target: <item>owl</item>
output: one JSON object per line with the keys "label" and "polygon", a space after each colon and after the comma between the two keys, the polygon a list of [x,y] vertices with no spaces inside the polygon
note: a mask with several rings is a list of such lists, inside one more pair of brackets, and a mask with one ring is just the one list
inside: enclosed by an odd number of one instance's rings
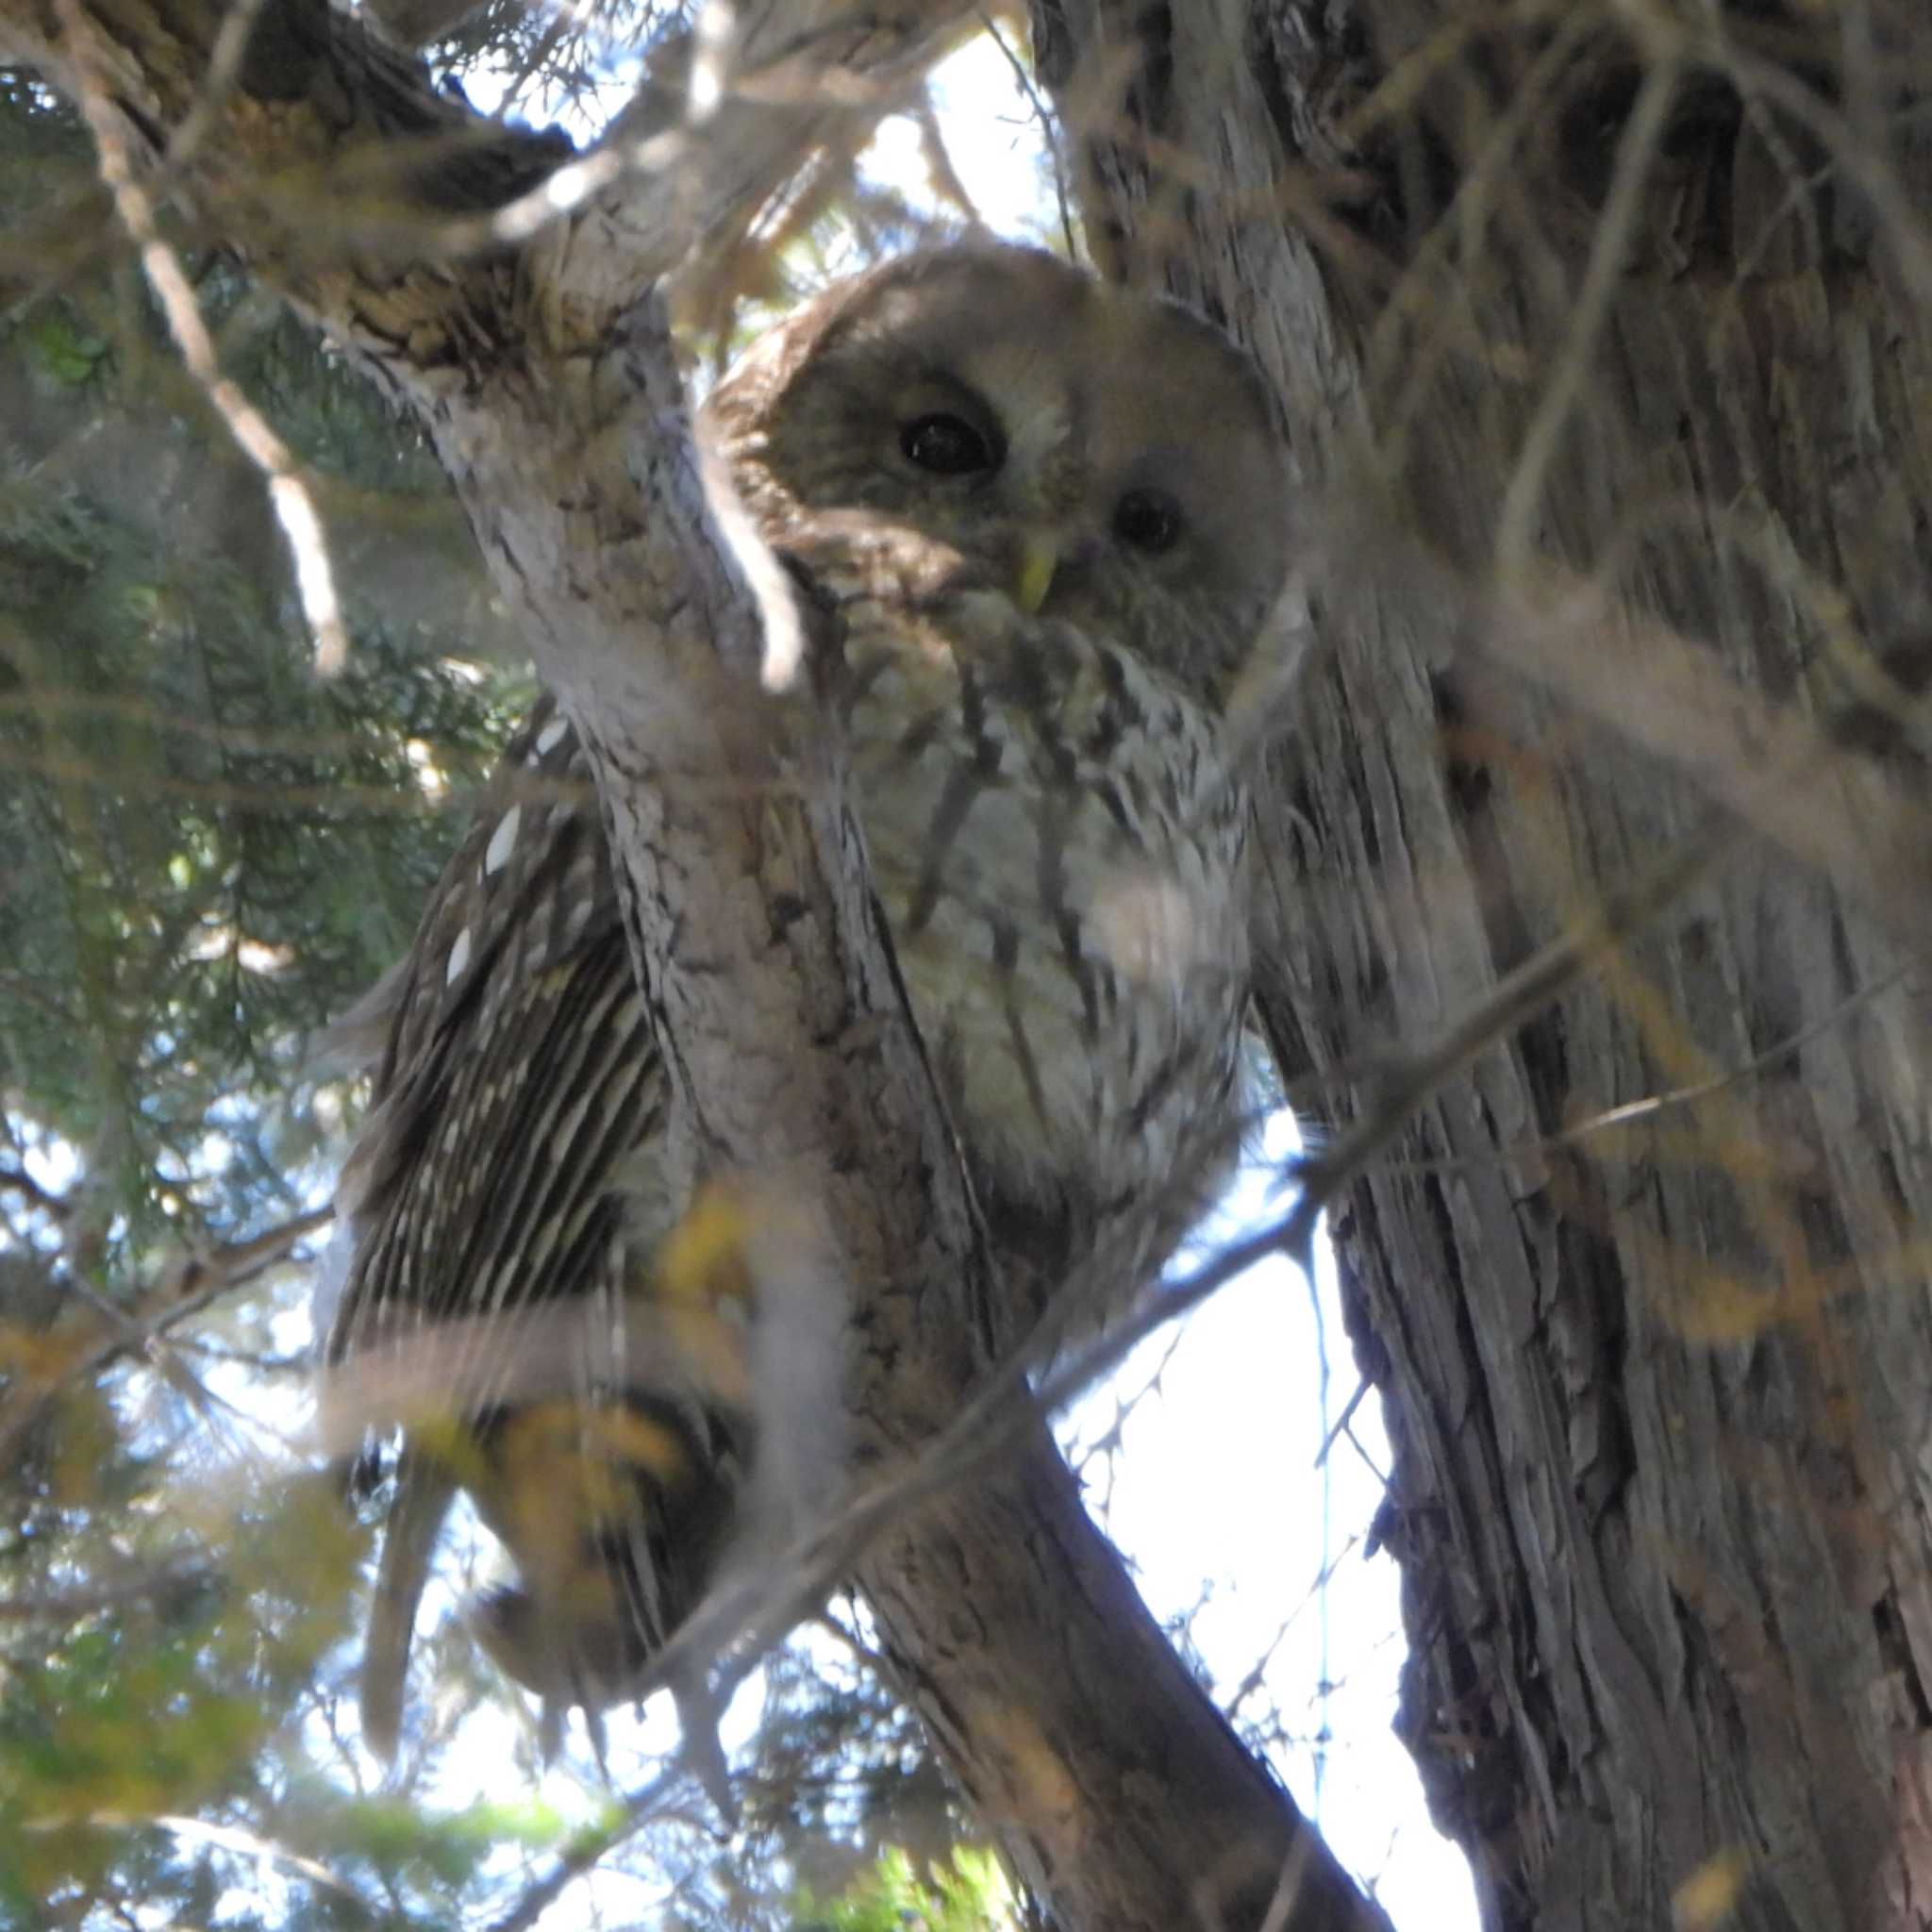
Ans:
{"label": "owl", "polygon": [[[908,994],[1014,1298],[1007,1332],[1097,1242],[1149,1270],[1199,1208],[1224,1151],[1244,1003],[1246,797],[1223,728],[1229,697],[1283,591],[1291,515],[1287,464],[1268,395],[1253,367],[1209,325],[1177,306],[1120,291],[1035,250],[974,242],[914,253],[829,290],[756,343],[703,408],[698,436],[746,517],[840,641],[826,726],[841,731],[874,883]],[[701,1598],[740,1524],[764,1427],[746,1336],[770,1318],[721,1243],[693,1239],[707,1202],[677,1198],[655,1154],[667,1107],[662,1060],[633,977],[600,824],[570,725],[545,701],[508,750],[494,796],[446,871],[411,951],[355,1016],[380,1050],[372,1108],[339,1188],[342,1255],[325,1348],[331,1406],[401,1435],[361,1682],[365,1735],[392,1749],[418,1603],[452,1498],[466,1491],[516,1573],[470,1613],[483,1647],[543,1703],[546,1728],[635,1696],[654,1656]]]}

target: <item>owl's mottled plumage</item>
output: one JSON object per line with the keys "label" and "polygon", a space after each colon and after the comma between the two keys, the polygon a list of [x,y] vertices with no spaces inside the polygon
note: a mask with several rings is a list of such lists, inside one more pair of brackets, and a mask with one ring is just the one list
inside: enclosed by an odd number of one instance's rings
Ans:
{"label": "owl's mottled plumage", "polygon": [[[758,342],[708,403],[701,425],[758,529],[839,618],[846,670],[837,696],[874,878],[911,1002],[994,1230],[1045,1280],[1197,1162],[1225,1116],[1243,1003],[1243,793],[1220,751],[1221,708],[1282,586],[1289,518],[1284,459],[1255,373],[1211,327],[1174,307],[1124,294],[1036,252],[974,244],[914,255],[829,291]],[[408,1429],[365,1673],[365,1722],[377,1741],[393,1738],[415,1606],[450,1494],[466,1486],[520,1572],[476,1613],[485,1645],[555,1711],[620,1700],[708,1583],[758,1435],[734,1291],[675,1292],[662,1244],[688,1211],[652,1161],[665,1083],[629,964],[601,834],[572,734],[545,704],[507,754],[500,797],[450,865],[409,957],[370,1005],[388,1028],[374,1108],[340,1194],[353,1244],[327,1349],[337,1389]],[[1170,1241],[1185,1217],[1174,1208],[1152,1221]]]}

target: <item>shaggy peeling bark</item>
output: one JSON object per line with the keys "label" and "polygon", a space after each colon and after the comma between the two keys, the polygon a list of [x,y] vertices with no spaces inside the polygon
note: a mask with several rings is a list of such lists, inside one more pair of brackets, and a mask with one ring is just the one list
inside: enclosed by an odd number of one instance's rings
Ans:
{"label": "shaggy peeling bark", "polygon": [[[1471,1853],[1491,1927],[1728,1926],[1829,1932],[1932,1924],[1932,1315],[1923,1238],[1932,1190],[1922,945],[1932,879],[1889,814],[1923,808],[1932,402],[1926,298],[1925,23],[1915,8],[1738,10],[1732,31],[1625,9],[1482,15],[1439,0],[1244,0],[1150,10],[1108,0],[1038,0],[1039,45],[1077,132],[1097,229],[1134,276],[1175,285],[1227,317],[1277,376],[1318,517],[1308,554],[1325,647],[1277,756],[1263,1018],[1307,1111],[1350,1124],[1374,1108],[1384,1069],[1490,999],[1503,975],[1618,886],[1740,811],[1751,837],[1553,1006],[1510,1024],[1415,1115],[1336,1217],[1358,1356],[1384,1395],[1396,1461],[1378,1533],[1402,1561],[1412,1657],[1400,1718],[1441,1821]],[[1575,676],[1524,682],[1494,614],[1564,568],[1591,575],[1590,625],[1554,634]],[[1687,736],[1674,664],[1724,703]],[[1780,768],[1774,738],[1810,746]]]}
{"label": "shaggy peeling bark", "polygon": [[[474,122],[412,68],[314,0],[268,0],[244,45],[221,52],[222,13],[197,0],[0,0],[0,37],[60,85],[93,94],[94,124],[143,168],[165,147],[198,217],[329,327],[431,430],[509,613],[576,722],[596,768],[636,963],[665,1043],[677,1103],[673,1134],[684,1173],[744,1175],[787,1196],[817,1253],[792,1261],[849,1286],[861,1350],[852,1397],[859,1455],[879,1469],[919,1452],[984,1374],[992,1269],[946,1121],[893,977],[831,748],[804,679],[786,698],[759,702],[760,613],[702,501],[657,277],[680,252],[679,222],[707,234],[757,203],[775,169],[815,134],[835,139],[850,88],[730,103],[702,130],[657,114],[652,181],[628,186],[599,158],[558,176],[556,145]],[[888,1531],[861,1562],[896,1664],[958,1776],[1069,1928],[1286,1925],[1303,1932],[1383,1925],[1173,1654],[1091,1523],[1042,1428],[1007,1461]],[[741,60],[773,39],[882,81],[915,72],[953,10],[882,25],[797,7],[742,10]],[[320,180],[335,186],[331,223],[292,221]]]}

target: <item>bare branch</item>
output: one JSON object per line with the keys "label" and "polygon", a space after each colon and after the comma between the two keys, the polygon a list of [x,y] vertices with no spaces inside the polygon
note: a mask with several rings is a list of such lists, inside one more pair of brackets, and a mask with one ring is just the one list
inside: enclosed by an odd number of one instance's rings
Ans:
{"label": "bare branch", "polygon": [[[325,677],[338,674],[346,660],[348,642],[326,544],[309,484],[287,446],[240,388],[221,371],[213,343],[179,258],[159,233],[154,203],[136,174],[121,120],[108,102],[107,77],[96,49],[92,25],[77,0],[53,0],[63,27],[79,108],[96,142],[101,173],[186,367],[238,446],[267,478],[270,498],[290,547],[303,609],[316,641],[316,671]],[[225,27],[216,51],[232,67],[240,61],[246,13],[242,25]],[[201,130],[190,116],[179,146],[190,152]],[[226,75],[217,75],[218,84],[202,96],[206,106],[226,83]]]}

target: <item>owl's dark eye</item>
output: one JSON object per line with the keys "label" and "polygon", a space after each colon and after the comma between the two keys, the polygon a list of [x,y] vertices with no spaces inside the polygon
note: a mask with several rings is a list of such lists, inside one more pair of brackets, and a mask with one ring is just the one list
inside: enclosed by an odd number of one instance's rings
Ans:
{"label": "owl's dark eye", "polygon": [[908,460],[927,472],[945,476],[964,476],[996,470],[1002,455],[989,436],[958,415],[936,411],[917,418],[902,425],[901,449]]}
{"label": "owl's dark eye", "polygon": [[1155,554],[1170,550],[1180,537],[1183,520],[1179,507],[1169,495],[1157,490],[1141,489],[1128,491],[1119,501],[1113,518],[1113,531],[1120,540],[1134,548]]}

